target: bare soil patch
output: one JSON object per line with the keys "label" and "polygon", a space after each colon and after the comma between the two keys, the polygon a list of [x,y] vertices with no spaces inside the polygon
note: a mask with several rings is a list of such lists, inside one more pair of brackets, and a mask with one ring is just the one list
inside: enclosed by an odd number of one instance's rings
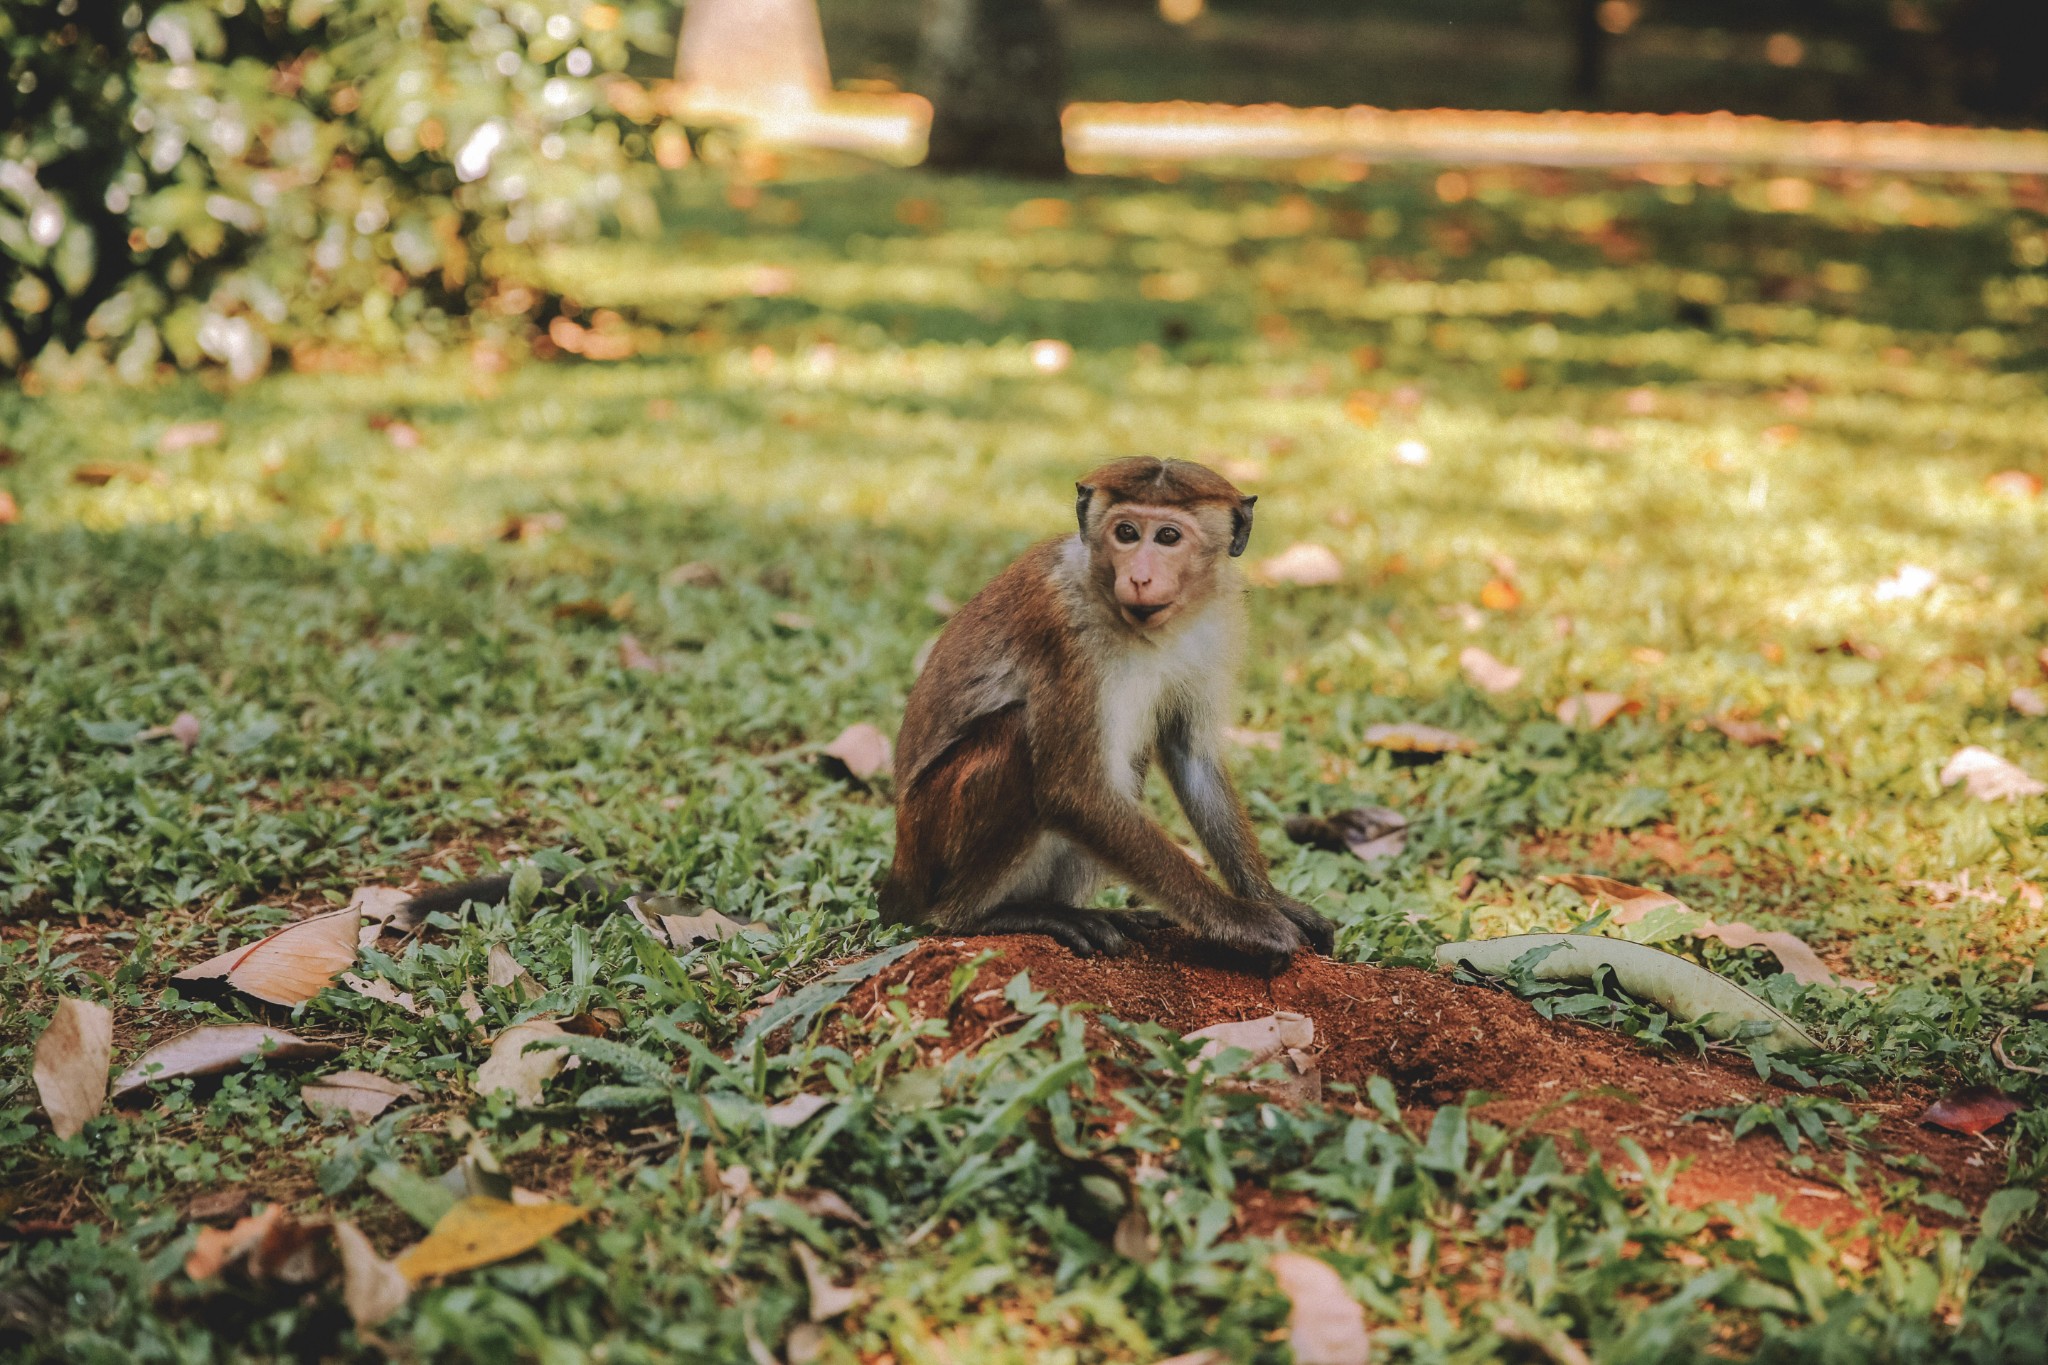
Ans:
{"label": "bare soil patch", "polygon": [[[1851,1196],[1820,1170],[1798,1172],[1777,1136],[1756,1131],[1737,1142],[1726,1121],[1684,1121],[1686,1113],[1797,1094],[1759,1081],[1747,1060],[1652,1051],[1626,1038],[1576,1022],[1547,1020],[1518,997],[1430,972],[1302,957],[1272,981],[1202,960],[1197,944],[1168,935],[1123,957],[1083,959],[1045,937],[1020,935],[933,939],[856,990],[845,1003],[856,1018],[878,1009],[899,990],[914,1013],[948,1023],[940,1054],[972,1049],[1004,1024],[1010,1007],[989,990],[1028,970],[1032,985],[1060,1003],[1093,1004],[1122,1020],[1153,1020],[1176,1033],[1290,1009],[1315,1021],[1322,1080],[1362,1087],[1375,1073],[1390,1079],[1415,1122],[1476,1090],[1492,1096],[1475,1111],[1489,1121],[1553,1135],[1571,1161],[1580,1139],[1618,1171],[1633,1171],[1619,1144],[1633,1138],[1660,1167],[1683,1160],[1673,1197],[1690,1206],[1773,1195],[1790,1217],[1811,1226],[1841,1227],[1875,1211],[1865,1198],[1879,1178],[1899,1178],[1874,1159],[1866,1168],[1864,1190]],[[1850,1106],[1881,1118],[1872,1138],[1882,1153],[1932,1163],[1918,1173],[1926,1184],[1975,1210],[2000,1184],[2004,1155],[1979,1141],[1918,1124],[1930,1096],[1900,1092]],[[958,966],[990,950],[996,953],[949,1011],[950,979]],[[1815,1158],[1827,1170],[1840,1167],[1838,1149]]]}

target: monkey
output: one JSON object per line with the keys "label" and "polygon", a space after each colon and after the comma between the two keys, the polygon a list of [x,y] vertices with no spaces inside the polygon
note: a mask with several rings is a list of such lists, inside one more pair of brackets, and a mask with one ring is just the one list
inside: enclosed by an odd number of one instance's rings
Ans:
{"label": "monkey", "polygon": [[[912,688],[896,747],[896,841],[877,899],[884,923],[927,923],[948,934],[1031,933],[1048,935],[1081,956],[1118,954],[1166,920],[1179,925],[1236,961],[1271,975],[1305,946],[1327,954],[1335,939],[1332,921],[1274,888],[1247,812],[1220,759],[1221,730],[1247,632],[1244,585],[1234,562],[1248,547],[1255,501],[1218,473],[1193,462],[1132,456],[1109,462],[1076,484],[1077,533],[1040,543],[1021,556],[950,619]],[[1140,804],[1144,780],[1156,760],[1222,880],[1212,880]],[[1150,914],[1083,909],[1112,874],[1158,908]]]}

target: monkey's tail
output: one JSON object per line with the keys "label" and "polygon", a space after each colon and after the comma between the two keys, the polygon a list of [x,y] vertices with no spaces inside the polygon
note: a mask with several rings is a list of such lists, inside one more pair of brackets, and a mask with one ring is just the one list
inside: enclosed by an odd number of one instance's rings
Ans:
{"label": "monkey's tail", "polygon": [[[491,906],[507,899],[513,878],[511,874],[501,874],[447,886],[427,889],[407,901],[401,911],[413,924],[436,912],[456,913],[469,901]],[[636,893],[634,888],[615,883],[606,883],[586,873],[567,878],[560,872],[542,871],[542,882],[545,887],[565,886],[572,894],[599,899],[609,905],[622,905],[627,897]]]}

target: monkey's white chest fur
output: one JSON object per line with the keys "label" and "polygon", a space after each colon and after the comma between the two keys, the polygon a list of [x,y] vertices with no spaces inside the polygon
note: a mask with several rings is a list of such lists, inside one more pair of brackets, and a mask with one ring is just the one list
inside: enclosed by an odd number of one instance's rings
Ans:
{"label": "monkey's white chest fur", "polygon": [[1105,766],[1112,785],[1133,799],[1142,786],[1141,765],[1153,748],[1163,718],[1172,710],[1184,714],[1198,732],[1212,729],[1230,685],[1238,647],[1238,632],[1227,610],[1207,610],[1163,642],[1133,641],[1111,656],[1101,674],[1098,701]]}

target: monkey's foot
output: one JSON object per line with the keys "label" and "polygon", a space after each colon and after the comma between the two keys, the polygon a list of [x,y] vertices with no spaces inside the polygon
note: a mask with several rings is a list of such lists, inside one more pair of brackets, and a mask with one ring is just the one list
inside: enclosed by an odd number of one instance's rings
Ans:
{"label": "monkey's foot", "polygon": [[953,932],[977,934],[1041,934],[1051,937],[1084,959],[1099,954],[1114,956],[1126,952],[1136,940],[1145,938],[1165,927],[1167,921],[1156,913],[1096,911],[1048,904],[1014,904],[997,906],[968,925],[955,926]]}

